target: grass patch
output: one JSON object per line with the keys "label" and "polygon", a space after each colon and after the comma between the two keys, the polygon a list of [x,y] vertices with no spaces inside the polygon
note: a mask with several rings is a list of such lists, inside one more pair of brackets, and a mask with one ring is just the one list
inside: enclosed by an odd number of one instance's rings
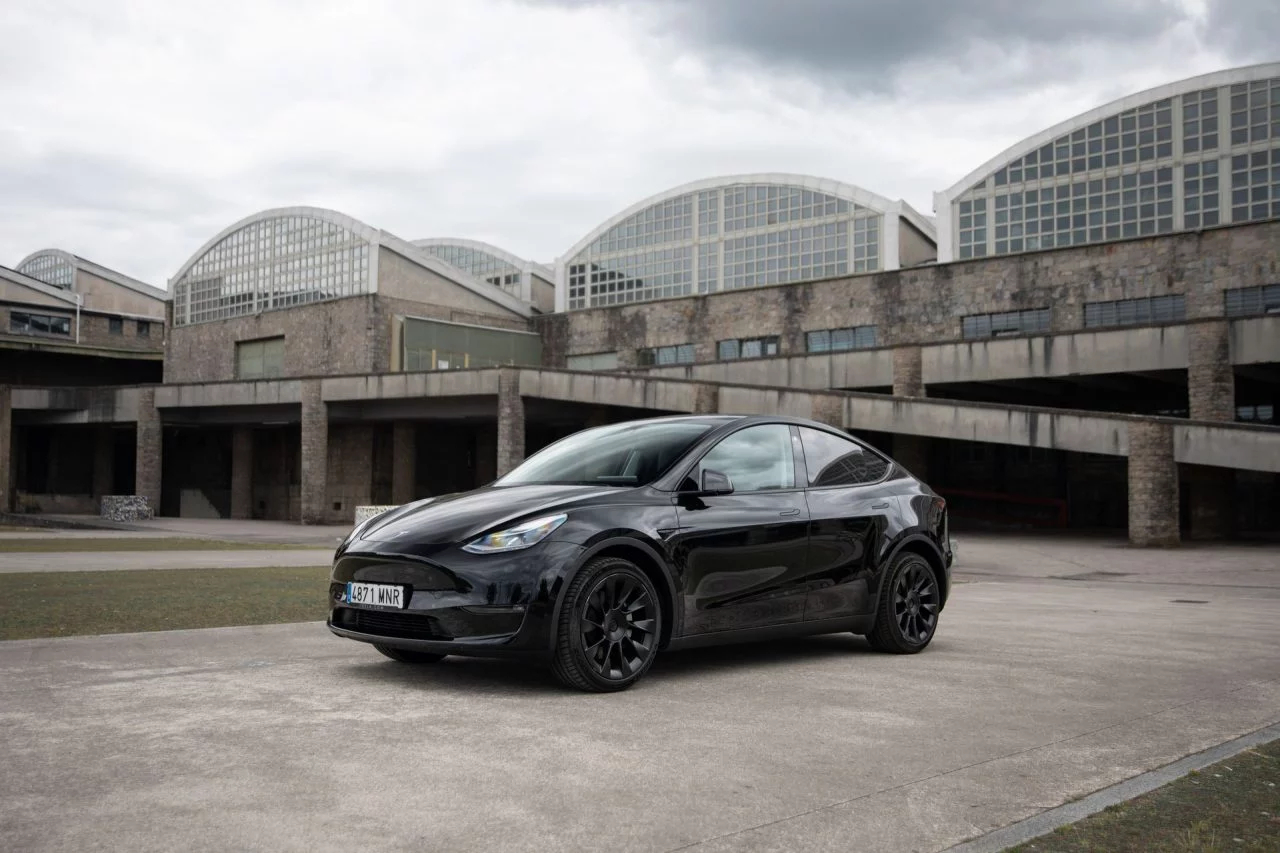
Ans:
{"label": "grass patch", "polygon": [[5,538],[0,530],[0,553],[103,552],[182,551],[255,550],[293,550],[313,548],[332,551],[337,543],[333,547],[310,544],[295,544],[272,542],[255,542],[158,537],[153,538],[127,537],[60,538],[55,531],[49,531],[48,538],[34,539]]}
{"label": "grass patch", "polygon": [[327,588],[330,566],[79,572],[19,573],[3,575],[4,595],[0,597],[0,640],[248,625],[323,620],[327,615]]}
{"label": "grass patch", "polygon": [[1125,802],[1014,848],[1005,853],[1081,853],[1085,851],[1106,851],[1110,853],[1228,853],[1272,853],[1280,849],[1280,740],[1276,740],[1194,773],[1131,801]]}

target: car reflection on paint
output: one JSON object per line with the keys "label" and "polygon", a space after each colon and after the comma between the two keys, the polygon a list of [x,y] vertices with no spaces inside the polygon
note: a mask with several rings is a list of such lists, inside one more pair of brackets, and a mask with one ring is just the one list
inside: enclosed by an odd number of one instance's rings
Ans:
{"label": "car reflection on paint", "polygon": [[945,501],[893,460],[841,431],[808,420],[752,416],[691,416],[640,420],[582,431],[549,446],[497,481],[474,491],[423,500],[384,512],[355,528],[335,554],[330,590],[329,627],[335,634],[371,644],[385,656],[407,664],[430,664],[450,655],[528,657],[546,662],[563,683],[590,692],[628,688],[643,676],[661,650],[808,634],[854,632],[881,652],[919,653],[931,642],[950,589],[952,557]]}

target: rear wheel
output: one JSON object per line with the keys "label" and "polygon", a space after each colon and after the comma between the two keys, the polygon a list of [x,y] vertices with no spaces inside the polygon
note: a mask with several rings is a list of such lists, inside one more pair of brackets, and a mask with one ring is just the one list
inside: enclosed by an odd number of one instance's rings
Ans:
{"label": "rear wheel", "polygon": [[914,654],[924,649],[931,641],[936,629],[941,606],[940,588],[933,570],[924,558],[912,552],[903,552],[894,559],[882,583],[875,627],[866,637],[873,648],[879,651],[901,654]]}
{"label": "rear wheel", "polygon": [[650,667],[656,654],[662,618],[656,592],[648,577],[630,561],[614,557],[603,557],[589,563],[570,583],[558,623],[553,670],[561,682],[577,689],[593,692],[610,692],[625,689],[635,683]]}
{"label": "rear wheel", "polygon": [[444,659],[446,655],[442,654],[403,649],[374,643],[374,648],[383,655],[398,662],[412,664],[434,663]]}

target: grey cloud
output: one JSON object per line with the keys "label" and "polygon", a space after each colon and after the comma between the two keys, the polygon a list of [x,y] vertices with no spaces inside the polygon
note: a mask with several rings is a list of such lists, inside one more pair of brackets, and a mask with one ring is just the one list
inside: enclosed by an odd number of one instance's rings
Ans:
{"label": "grey cloud", "polygon": [[[565,6],[623,5],[648,14],[655,31],[727,58],[817,75],[848,89],[880,89],[889,87],[896,74],[913,63],[938,61],[962,71],[970,70],[972,48],[981,46],[1008,53],[1052,51],[1059,54],[1057,74],[1071,73],[1071,63],[1062,60],[1074,44],[1131,46],[1154,42],[1188,16],[1177,0],[1075,0],[1069,3],[1027,2],[1023,0],[967,0],[963,3],[926,0],[630,0],[534,0]],[[1021,63],[1025,76],[1041,83],[1045,72],[1054,73],[1053,62]]]}
{"label": "grey cloud", "polygon": [[1259,61],[1280,59],[1280,46],[1276,43],[1280,33],[1280,3],[1275,0],[1212,0],[1209,6],[1205,30],[1206,40],[1224,47],[1234,55],[1238,55],[1246,59]]}

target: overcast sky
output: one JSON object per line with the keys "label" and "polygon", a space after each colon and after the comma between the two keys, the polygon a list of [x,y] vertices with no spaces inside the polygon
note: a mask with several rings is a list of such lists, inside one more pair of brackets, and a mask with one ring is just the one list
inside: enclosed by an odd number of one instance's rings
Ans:
{"label": "overcast sky", "polygon": [[1111,99],[1154,85],[1221,68],[1279,59],[1280,5],[1276,0],[684,0],[248,0],[3,0],[0,14],[0,264],[11,266],[35,248],[60,247],[161,286],[210,236],[243,216],[271,206],[311,205],[335,208],[407,239],[450,236],[488,240],[535,260],[550,261],[601,221],[648,195],[684,182],[719,174],[780,170],[840,179],[932,212],[932,195],[1017,140]]}

